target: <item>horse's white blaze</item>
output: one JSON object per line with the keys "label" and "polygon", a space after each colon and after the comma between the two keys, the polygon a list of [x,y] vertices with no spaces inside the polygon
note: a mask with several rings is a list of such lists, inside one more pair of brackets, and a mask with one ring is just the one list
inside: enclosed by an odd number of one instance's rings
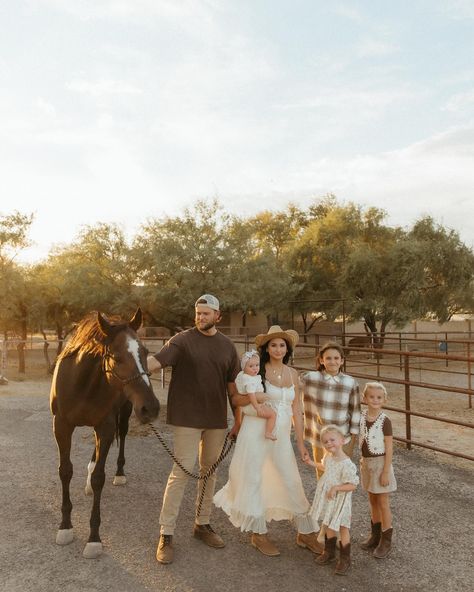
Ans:
{"label": "horse's white blaze", "polygon": [[137,340],[133,339],[129,336],[127,338],[127,343],[128,347],[127,348],[134,358],[137,367],[147,385],[151,387],[151,383],[148,376],[145,372],[139,356],[139,345]]}
{"label": "horse's white blaze", "polygon": [[94,469],[96,465],[96,463],[92,461],[90,461],[87,466],[87,469],[88,473],[86,482],[85,491],[86,495],[91,495],[93,494],[93,490],[91,484],[91,476]]}

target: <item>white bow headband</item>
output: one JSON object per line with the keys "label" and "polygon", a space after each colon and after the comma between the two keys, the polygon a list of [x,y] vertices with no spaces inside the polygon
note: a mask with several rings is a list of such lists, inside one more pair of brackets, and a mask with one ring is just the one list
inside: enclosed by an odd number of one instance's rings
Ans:
{"label": "white bow headband", "polygon": [[241,356],[241,369],[244,370],[245,366],[249,360],[253,357],[258,357],[259,359],[259,353],[255,350],[251,350],[246,352]]}

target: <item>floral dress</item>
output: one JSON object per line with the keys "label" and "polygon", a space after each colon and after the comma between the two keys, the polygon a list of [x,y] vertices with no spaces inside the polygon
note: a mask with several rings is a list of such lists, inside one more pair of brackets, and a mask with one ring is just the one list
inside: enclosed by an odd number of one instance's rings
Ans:
{"label": "floral dress", "polygon": [[348,457],[341,460],[336,460],[330,455],[326,455],[322,461],[325,467],[324,475],[319,479],[314,499],[310,513],[315,524],[321,523],[332,530],[339,531],[341,525],[350,529],[351,521],[351,508],[352,492],[337,492],[336,496],[332,499],[327,499],[327,493],[333,486],[347,483],[351,483],[355,485],[359,483],[356,466]]}

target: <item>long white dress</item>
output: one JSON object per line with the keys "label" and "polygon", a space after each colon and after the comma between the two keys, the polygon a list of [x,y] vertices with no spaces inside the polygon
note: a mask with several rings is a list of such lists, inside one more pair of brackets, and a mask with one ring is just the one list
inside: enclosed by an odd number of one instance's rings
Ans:
{"label": "long white dress", "polygon": [[309,503],[304,492],[290,437],[292,414],[292,404],[295,394],[294,386],[286,387],[278,387],[266,381],[266,392],[277,414],[275,433],[278,440],[274,441],[264,438],[265,422],[261,418],[245,415],[238,436],[235,451],[230,465],[228,483],[213,496],[215,505],[223,509],[234,526],[238,527],[242,530],[262,534],[267,532],[266,522],[272,520],[294,520],[298,532],[306,534],[315,531],[313,522],[309,514]]}
{"label": "long white dress", "polygon": [[316,526],[319,522],[333,530],[338,531],[342,525],[350,529],[351,521],[352,492],[337,492],[336,496],[331,500],[327,499],[327,493],[333,486],[348,483],[358,485],[359,481],[356,466],[348,457],[341,460],[336,460],[330,455],[326,455],[323,460],[325,470],[322,476],[318,481],[314,499],[311,510],[311,516]]}

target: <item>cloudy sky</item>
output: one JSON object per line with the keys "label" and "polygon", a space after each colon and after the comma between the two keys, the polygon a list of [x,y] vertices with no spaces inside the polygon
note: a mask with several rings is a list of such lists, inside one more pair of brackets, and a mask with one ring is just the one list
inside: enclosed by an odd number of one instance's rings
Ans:
{"label": "cloudy sky", "polygon": [[178,214],[197,199],[218,197],[227,210],[245,215],[285,207],[290,200],[303,207],[316,198],[332,192],[341,200],[386,208],[389,223],[408,225],[421,215],[430,214],[440,222],[459,231],[467,244],[474,245],[474,0],[340,0],[2,0],[0,10],[0,213],[35,212],[30,258],[44,257],[53,243],[70,242],[81,226],[99,221],[118,222],[132,234],[146,218]]}

